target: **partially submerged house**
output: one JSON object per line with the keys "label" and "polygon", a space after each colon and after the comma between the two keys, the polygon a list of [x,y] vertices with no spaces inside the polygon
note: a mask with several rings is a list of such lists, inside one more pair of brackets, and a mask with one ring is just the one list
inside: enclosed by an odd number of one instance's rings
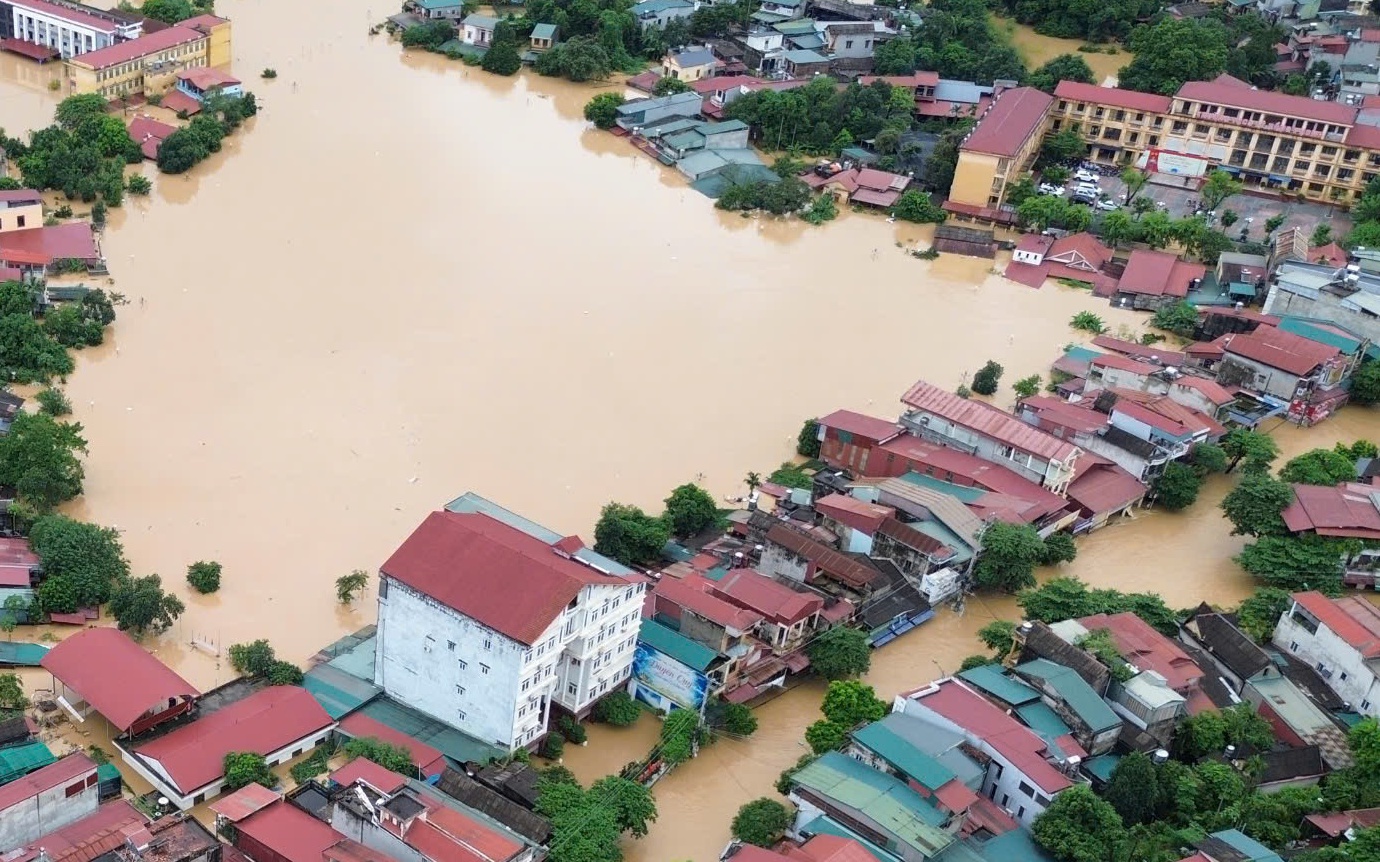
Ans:
{"label": "partially submerged house", "polygon": [[120,736],[135,737],[192,711],[201,695],[197,690],[118,629],[99,627],[84,630],[60,642],[43,657],[40,665],[52,675],[57,702],[79,725],[98,713]]}

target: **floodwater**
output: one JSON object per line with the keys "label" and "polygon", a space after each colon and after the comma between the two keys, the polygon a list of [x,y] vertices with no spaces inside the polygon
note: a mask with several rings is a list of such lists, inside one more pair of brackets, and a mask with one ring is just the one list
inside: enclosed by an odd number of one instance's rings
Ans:
{"label": "floodwater", "polygon": [[1108,44],[1098,46],[1103,50],[1116,50],[1114,54],[1082,52],[1077,49],[1084,44],[1080,39],[1058,38],[1038,34],[1032,26],[1015,23],[1012,19],[993,16],[992,22],[1011,42],[1021,55],[1029,69],[1035,69],[1052,59],[1063,54],[1071,54],[1082,57],[1093,71],[1097,83],[1102,84],[1109,79],[1115,79],[1120,69],[1133,59],[1133,55],[1122,46]]}
{"label": "floodwater", "polygon": [[[355,568],[374,570],[428,511],[471,489],[562,532],[590,534],[600,505],[613,498],[655,509],[672,486],[698,480],[716,496],[739,495],[747,471],[766,471],[790,456],[800,421],[841,407],[895,416],[900,393],[919,376],[953,387],[990,357],[1006,366],[1006,382],[1046,367],[1075,334],[1066,325],[1075,312],[1092,308],[1116,328],[1145,321],[1069,288],[1026,289],[994,275],[992,262],[951,257],[919,262],[903,250],[928,244],[929,230],[848,213],[824,228],[719,213],[676,175],[584,123],[579,111],[594,89],[526,76],[500,79],[435,56],[407,53],[366,29],[394,8],[362,1],[221,0],[220,11],[235,20],[235,69],[259,95],[263,112],[188,176],[155,176],[153,195],[112,212],[104,243],[117,289],[131,297],[105,346],[82,353],[68,389],[90,444],[85,495],[69,513],[120,528],[136,573],[158,572],[189,604],[174,629],[148,647],[203,689],[232,677],[216,654],[232,643],[265,636],[294,661],[374,619],[371,594],[349,609],[334,603],[333,579]],[[657,786],[662,818],[649,837],[627,848],[636,862],[715,858],[739,804],[770,791],[776,775],[801,754],[801,730],[816,718],[820,687],[810,682],[761,707],[753,741],[722,740]],[[1189,513],[1149,513],[1080,541],[1080,559],[1064,568],[1095,584],[1161,591],[1173,606],[1239,599],[1248,586],[1229,558],[1240,547],[1212,508],[1231,481],[1219,479]],[[869,679],[886,698],[952,670],[978,646],[971,633],[993,618],[1017,616],[1011,599],[980,598],[877,653]],[[0,123],[12,132],[47,123],[55,98],[42,71],[0,54]],[[654,718],[629,729],[593,728],[588,746],[567,748],[567,763],[589,780],[643,756],[657,733]],[[1292,450],[1375,433],[1374,414],[1349,411],[1318,429],[1281,434]],[[224,588],[212,597],[187,596],[182,573],[199,558],[224,563]],[[277,68],[277,80],[257,80],[263,67]]]}

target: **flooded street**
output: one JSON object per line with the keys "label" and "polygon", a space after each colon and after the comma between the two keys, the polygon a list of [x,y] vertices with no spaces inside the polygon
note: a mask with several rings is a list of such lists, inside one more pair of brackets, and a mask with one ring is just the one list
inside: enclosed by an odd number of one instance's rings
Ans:
{"label": "flooded street", "polygon": [[[823,228],[727,215],[623,141],[587,127],[580,110],[595,89],[534,77],[498,78],[431,55],[408,54],[366,29],[396,8],[364,0],[219,0],[218,11],[234,20],[235,71],[259,96],[262,112],[189,176],[154,175],[154,194],[113,211],[103,244],[119,291],[131,297],[105,346],[81,353],[68,391],[90,445],[85,495],[69,513],[120,529],[136,574],[159,572],[189,604],[175,628],[149,647],[196,685],[209,689],[234,675],[212,653],[263,636],[294,661],[373,620],[372,593],[349,609],[335,604],[333,580],[356,567],[373,571],[430,510],[471,489],[563,533],[591,533],[600,506],[612,498],[655,509],[673,486],[697,479],[716,496],[741,494],[748,470],[766,472],[791,454],[801,420],[842,407],[894,417],[900,395],[918,376],[953,387],[990,357],[1007,367],[997,404],[1011,406],[1010,382],[1047,366],[1074,334],[1066,325],[1074,312],[1092,308],[1114,327],[1146,319],[1067,288],[1026,289],[992,274],[993,262],[945,256],[930,264],[903,254],[929,231],[850,213]],[[662,817],[648,838],[627,848],[634,862],[715,859],[737,806],[763,793],[802,752],[801,731],[816,718],[821,686],[811,682],[763,706],[752,741],[721,740],[656,787]],[[1080,541],[1080,559],[1064,568],[1094,584],[1163,592],[1171,606],[1238,599],[1249,586],[1229,558],[1240,547],[1213,509],[1232,481],[1218,478],[1190,513],[1149,513]],[[971,634],[993,618],[1018,616],[1012,600],[987,598],[940,617],[875,655],[869,679],[885,697],[956,668],[978,645]],[[52,71],[0,54],[0,124],[12,133],[49,122],[58,95],[46,89]],[[652,718],[630,729],[592,728],[588,747],[567,747],[567,764],[590,780],[644,755],[658,733]],[[1352,410],[1315,430],[1280,432],[1291,452],[1377,433],[1374,414]],[[224,587],[214,596],[187,596],[185,566],[203,558],[224,563]],[[1121,66],[1126,56],[1085,55]]]}

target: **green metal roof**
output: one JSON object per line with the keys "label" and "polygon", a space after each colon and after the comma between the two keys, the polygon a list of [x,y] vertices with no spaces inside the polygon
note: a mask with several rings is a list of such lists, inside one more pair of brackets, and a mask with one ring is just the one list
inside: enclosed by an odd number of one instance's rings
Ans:
{"label": "green metal roof", "polygon": [[1036,659],[1016,667],[1016,672],[1044,680],[1059,696],[1089,727],[1094,734],[1121,725],[1121,720],[1093,689],[1073,670],[1045,659]]}
{"label": "green metal roof", "polygon": [[359,712],[391,728],[431,746],[456,762],[473,762],[484,763],[491,759],[503,756],[507,753],[484,741],[480,740],[412,708],[386,697],[379,697],[362,707]]}
{"label": "green metal roof", "polygon": [[381,689],[330,664],[318,666],[305,673],[303,687],[313,696],[332,719],[338,719],[353,711],[380,694]]}
{"label": "green metal roof", "polygon": [[979,843],[970,839],[968,846],[975,848],[982,858],[991,862],[1052,862],[1052,858],[1035,842],[1031,833],[1024,829],[1016,829]]}
{"label": "green metal roof", "polygon": [[900,862],[898,857],[884,850],[826,815],[821,815],[810,821],[801,828],[802,833],[810,837],[822,834],[851,839],[859,843],[879,862]]}
{"label": "green metal roof", "polygon": [[888,834],[884,849],[891,851],[893,845],[904,844],[926,857],[933,857],[953,843],[955,839],[941,828],[947,817],[911,788],[897,779],[873,769],[839,752],[828,752],[796,773],[791,781],[852,810],[860,812]]}
{"label": "green metal roof", "polygon": [[104,782],[123,779],[117,767],[112,763],[107,762],[99,765],[97,770],[98,782]]}
{"label": "green metal roof", "polygon": [[556,25],[547,23],[536,24],[530,34],[532,38],[547,39],[554,39],[556,32]]}
{"label": "green metal roof", "polygon": [[50,647],[35,643],[13,642],[0,642],[0,664],[14,666],[20,666],[37,667],[44,656],[49,651]]}
{"label": "green metal roof", "polygon": [[416,0],[417,4],[428,11],[441,10],[463,6],[463,0]]}
{"label": "green metal roof", "polygon": [[1083,346],[1073,345],[1065,349],[1065,356],[1078,361],[1085,361],[1090,362],[1103,354],[1095,350]]}
{"label": "green metal roof", "polygon": [[1017,707],[1016,713],[1024,723],[1042,737],[1055,738],[1068,734],[1072,732],[1066,723],[1046,704],[1042,701],[1038,701]]}
{"label": "green metal roof", "polygon": [[1122,759],[1122,755],[1110,754],[1105,754],[1090,759],[1084,763],[1083,768],[1102,781],[1110,781],[1113,772]]}
{"label": "green metal roof", "polygon": [[1004,673],[1000,665],[988,664],[959,673],[960,678],[1007,703],[1017,706],[1040,701],[1040,693],[1020,679],[1014,678]]}
{"label": "green metal roof", "polygon": [[816,32],[814,22],[808,19],[801,19],[797,20],[790,20],[781,22],[774,25],[774,29],[785,35],[812,34]]}
{"label": "green metal roof", "polygon": [[1246,862],[1281,862],[1281,857],[1273,851],[1236,829],[1231,829],[1212,833],[1210,837],[1215,838],[1244,854]]}
{"label": "green metal roof", "polygon": [[641,624],[638,640],[694,670],[705,671],[719,655],[715,651],[653,620],[644,619]]}
{"label": "green metal roof", "polygon": [[50,749],[43,742],[34,742],[0,750],[0,784],[7,783],[57,761]]}
{"label": "green metal roof", "polygon": [[955,778],[955,774],[936,760],[896,734],[883,720],[872,723],[856,731],[852,735],[855,741],[875,754],[909,777],[933,792]]}
{"label": "green metal roof", "polygon": [[672,562],[687,562],[693,558],[694,554],[687,548],[673,541],[668,541],[663,548],[661,553],[663,558]]}
{"label": "green metal roof", "polygon": [[1279,329],[1337,349],[1349,355],[1355,354],[1362,344],[1362,340],[1332,331],[1332,328],[1341,328],[1334,324],[1327,323],[1322,326],[1306,319],[1294,317],[1282,317],[1279,325]]}
{"label": "green metal roof", "polygon": [[966,504],[974,502],[986,494],[984,490],[968,486],[958,485],[916,472],[908,472],[901,477],[904,481],[947,494]]}

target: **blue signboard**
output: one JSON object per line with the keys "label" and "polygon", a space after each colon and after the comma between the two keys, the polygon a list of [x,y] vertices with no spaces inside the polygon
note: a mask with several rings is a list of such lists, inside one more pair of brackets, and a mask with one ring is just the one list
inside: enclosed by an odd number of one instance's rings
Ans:
{"label": "blue signboard", "polygon": [[702,709],[709,687],[709,677],[658,651],[645,643],[639,642],[633,659],[632,672],[639,698],[654,706],[662,706],[644,694],[644,689],[648,689],[681,707],[696,710]]}

